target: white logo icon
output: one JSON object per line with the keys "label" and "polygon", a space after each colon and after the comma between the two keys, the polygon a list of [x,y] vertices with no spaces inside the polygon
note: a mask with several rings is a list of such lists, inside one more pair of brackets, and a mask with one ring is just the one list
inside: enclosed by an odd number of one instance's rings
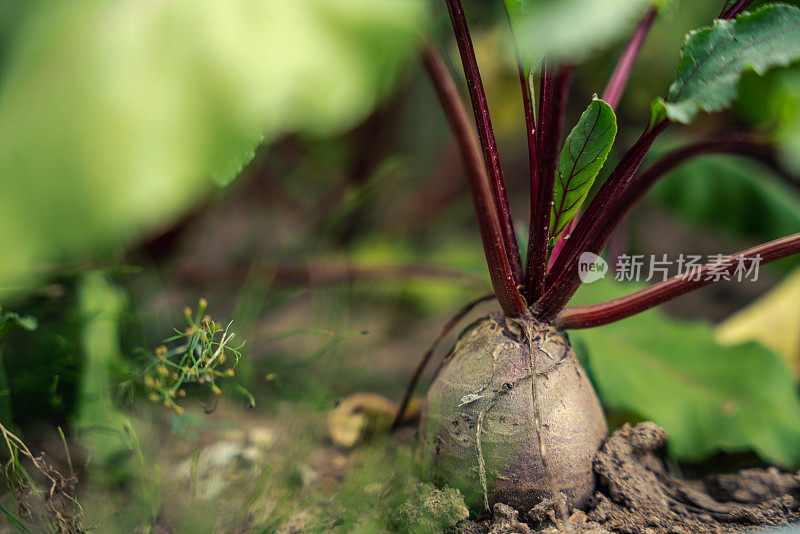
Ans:
{"label": "white logo icon", "polygon": [[579,259],[579,277],[583,283],[591,283],[604,278],[608,270],[608,263],[596,254],[589,252],[584,252]]}

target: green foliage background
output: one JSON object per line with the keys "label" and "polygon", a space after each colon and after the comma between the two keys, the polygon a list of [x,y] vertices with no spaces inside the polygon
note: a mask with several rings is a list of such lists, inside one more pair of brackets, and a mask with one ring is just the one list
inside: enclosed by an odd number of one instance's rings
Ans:
{"label": "green foliage background", "polygon": [[0,239],[0,294],[12,292],[54,263],[83,254],[107,254],[170,221],[209,192],[214,183],[227,183],[251,159],[258,144],[288,131],[319,135],[342,131],[366,114],[390,89],[401,65],[414,50],[425,6],[417,0],[298,0],[290,2],[247,0],[180,0],[168,2],[78,0],[71,2],[49,1],[9,5],[5,10],[19,10],[18,25],[5,42],[0,91],[0,208],[4,221]]}
{"label": "green foliage background", "polygon": [[[63,426],[88,452],[87,508],[96,524],[126,532],[168,517],[171,525],[193,532],[214,522],[239,529],[252,510],[273,511],[260,525],[269,530],[312,508],[310,524],[323,530],[333,524],[371,529],[440,526],[417,510],[432,490],[407,476],[413,465],[411,447],[381,437],[354,452],[342,485],[327,493],[309,491],[309,465],[326,448],[326,415],[343,395],[368,389],[398,398],[414,361],[454,309],[490,286],[468,194],[437,100],[415,59],[422,38],[434,40],[456,72],[459,66],[443,3],[420,0],[7,0],[0,9],[0,304],[40,323],[34,332],[18,328],[3,345],[2,363],[9,379],[0,386],[0,419]],[[653,310],[618,324],[572,334],[612,420],[650,418],[668,429],[670,453],[682,461],[701,461],[717,452],[755,451],[762,459],[785,467],[800,464],[800,407],[796,381],[777,354],[754,342],[726,348],[716,343],[710,323],[675,319]],[[698,115],[693,129],[675,125],[657,144],[652,155],[716,132],[757,129],[778,145],[777,167],[732,156],[713,156],[685,164],[665,178],[646,201],[642,211],[660,213],[668,228],[713,235],[722,254],[799,230],[800,67],[790,66],[758,76],[743,67],[723,90],[741,95],[729,112]],[[117,385],[133,362],[133,347],[153,347],[176,322],[173,306],[197,301],[199,290],[235,320],[252,350],[241,373],[258,399],[256,411],[245,416],[240,402],[216,419],[188,401],[186,418],[166,417],[160,406],[122,403]],[[650,3],[638,0],[506,0],[527,62],[543,51],[578,62],[566,126],[578,123],[593,94],[601,92],[627,35]],[[517,74],[501,2],[465,1],[498,137],[518,230],[524,235],[527,209],[527,164]],[[652,99],[669,94],[686,31],[709,24],[722,2],[656,2],[660,12],[617,111],[618,134],[607,160],[614,164],[648,123]],[[199,454],[210,427],[221,434],[249,422],[276,424],[286,430],[258,472],[246,472],[221,500],[197,506],[169,470],[174,450]],[[398,264],[454,271],[459,276],[357,279],[323,285],[314,277],[331,266],[379,267]],[[154,264],[134,248],[192,210],[199,212],[182,244]],[[584,288],[573,303],[598,302],[637,289],[601,281]],[[273,278],[275,264],[308,267],[308,280],[280,287]],[[198,287],[187,284],[171,260],[208,267],[211,273]],[[658,232],[643,237],[657,250],[666,239]],[[249,174],[222,190],[256,155]],[[139,275],[118,268],[123,264],[142,265]],[[764,270],[768,285],[785,271]],[[744,302],[731,298],[728,311]]]}

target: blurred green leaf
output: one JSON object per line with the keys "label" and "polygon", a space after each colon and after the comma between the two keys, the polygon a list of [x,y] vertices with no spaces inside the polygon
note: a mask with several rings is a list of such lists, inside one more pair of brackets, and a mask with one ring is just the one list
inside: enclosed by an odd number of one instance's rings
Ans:
{"label": "blurred green leaf", "polygon": [[19,326],[25,330],[32,331],[36,329],[38,325],[36,318],[32,316],[21,316],[17,313],[13,312],[3,312],[0,306],[0,348],[2,343],[9,334]]}
{"label": "blurred green leaf", "polygon": [[26,282],[32,271],[47,271],[50,262],[112,251],[169,222],[214,185],[229,181],[251,157],[257,144],[289,131],[320,135],[342,131],[363,117],[391,88],[404,61],[415,52],[423,6],[420,0],[296,0],[289,2],[249,0],[177,0],[156,4],[131,0],[43,0],[24,17],[4,57],[3,83],[0,87],[0,209],[5,223],[0,236],[0,291]]}
{"label": "blurred green leaf", "polygon": [[798,148],[800,144],[800,69],[793,69],[781,73],[779,87],[772,99],[777,112],[777,126],[775,136],[782,162],[796,173],[800,174],[800,152]]}
{"label": "blurred green leaf", "polygon": [[800,193],[795,189],[775,176],[773,172],[763,165],[746,158],[727,155],[715,155],[696,159],[677,168],[661,180],[654,188],[650,197],[680,215],[683,219],[696,226],[708,229],[717,229],[730,236],[765,241],[796,232],[800,225]]}
{"label": "blurred green leaf", "polygon": [[[657,310],[652,310],[607,326],[570,333],[588,347],[589,370],[602,401],[609,407],[638,414],[655,422],[667,430],[669,447],[679,458],[697,461],[719,450],[732,451],[753,450],[766,460],[787,467],[800,464],[800,401],[794,379],[781,358],[756,342],[724,347],[718,344],[709,325],[669,319]],[[637,288],[606,281],[584,285],[576,298],[576,303],[593,303],[620,296]]]}
{"label": "blurred green leaf", "polygon": [[750,70],[762,75],[772,67],[788,65],[800,59],[800,8],[783,4],[771,4],[751,12],[745,12],[734,20],[716,20],[713,27],[695,30],[688,34],[677,69],[677,79],[671,86],[666,101],[659,99],[654,103],[654,116],[665,114],[669,119],[687,124],[693,121],[699,111],[715,112],[729,107],[737,95],[739,81],[743,73]]}
{"label": "blurred green leaf", "polygon": [[740,98],[737,104],[737,109],[746,119],[755,123],[762,129],[772,132],[783,164],[800,175],[800,153],[797,149],[800,144],[800,64],[789,68],[774,70],[765,76],[744,76],[740,89]]}
{"label": "blurred green leaf", "polygon": [[21,316],[14,312],[3,312],[0,306],[0,423],[7,426],[11,424],[12,418],[11,390],[8,378],[7,369],[7,363],[2,356],[2,351],[4,342],[9,335],[19,327],[29,331],[34,331],[37,327],[37,321],[35,317],[29,316]]}
{"label": "blurred green leaf", "polygon": [[594,181],[604,164],[613,144],[617,130],[616,119],[613,109],[604,101],[595,99],[583,113],[565,141],[558,163],[558,178],[554,185],[554,200],[550,222],[550,234],[552,238],[558,237],[584,202]]}
{"label": "blurred green leaf", "polygon": [[515,36],[526,62],[530,64],[535,62],[546,54],[578,61],[584,59],[599,48],[604,47],[631,30],[648,5],[664,3],[639,0],[504,0],[515,31]]}

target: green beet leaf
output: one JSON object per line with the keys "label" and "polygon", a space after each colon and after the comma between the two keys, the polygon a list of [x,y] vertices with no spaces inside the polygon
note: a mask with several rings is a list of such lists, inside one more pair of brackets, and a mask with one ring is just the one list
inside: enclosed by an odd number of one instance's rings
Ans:
{"label": "green beet leaf", "polygon": [[688,124],[694,119],[699,111],[715,112],[729,107],[737,95],[739,81],[743,73],[751,70],[760,75],[777,66],[786,66],[800,59],[800,8],[782,4],[770,4],[750,13],[743,13],[734,20],[716,20],[714,26],[692,31],[687,35],[677,70],[677,79],[671,86],[666,100],[658,99],[653,106],[653,120],[668,119]]}
{"label": "green beet leaf", "polygon": [[605,102],[595,98],[581,116],[578,122],[567,138],[559,158],[557,179],[554,185],[554,199],[550,223],[550,235],[554,238],[561,234],[584,202],[595,179],[602,167],[612,147],[617,130],[616,119],[613,109]]}
{"label": "green beet leaf", "polygon": [[[620,322],[570,334],[586,347],[588,369],[604,405],[652,420],[667,430],[669,449],[681,459],[697,461],[717,451],[754,451],[766,461],[786,467],[800,465],[800,399],[794,379],[783,360],[764,346],[754,342],[732,346],[718,345],[710,325],[669,319],[656,309]],[[597,302],[616,297],[638,288],[603,281],[584,285],[575,300],[581,303]]]}

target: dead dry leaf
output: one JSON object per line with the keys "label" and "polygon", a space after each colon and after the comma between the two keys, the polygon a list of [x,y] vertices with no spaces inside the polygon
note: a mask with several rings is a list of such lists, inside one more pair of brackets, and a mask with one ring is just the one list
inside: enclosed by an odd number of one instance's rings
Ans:
{"label": "dead dry leaf", "polygon": [[338,446],[349,449],[356,445],[369,433],[382,430],[388,430],[399,407],[395,402],[375,393],[359,392],[344,399],[330,415],[328,421],[329,436],[332,442]]}

